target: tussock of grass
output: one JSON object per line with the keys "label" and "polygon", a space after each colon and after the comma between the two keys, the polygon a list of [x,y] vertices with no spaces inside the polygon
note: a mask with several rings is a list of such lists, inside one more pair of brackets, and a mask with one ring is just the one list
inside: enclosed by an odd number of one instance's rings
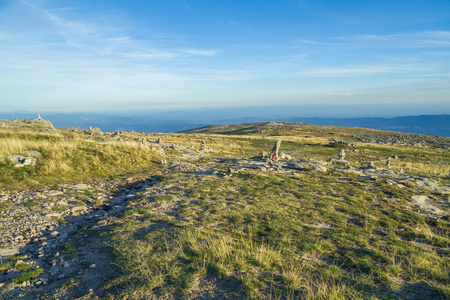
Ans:
{"label": "tussock of grass", "polygon": [[27,272],[23,273],[16,277],[11,280],[13,283],[18,284],[32,280],[41,275],[44,273],[44,270],[40,268],[38,268]]}
{"label": "tussock of grass", "polygon": [[32,266],[30,264],[26,263],[15,264],[15,269],[19,271],[25,271],[29,270]]}
{"label": "tussock of grass", "polygon": [[3,261],[0,265],[0,271],[4,271],[10,268],[15,265],[14,261]]}

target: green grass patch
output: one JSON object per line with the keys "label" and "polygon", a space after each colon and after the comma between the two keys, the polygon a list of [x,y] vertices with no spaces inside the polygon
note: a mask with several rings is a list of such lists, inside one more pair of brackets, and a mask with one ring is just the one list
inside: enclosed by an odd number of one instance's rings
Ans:
{"label": "green grass patch", "polygon": [[44,273],[44,270],[41,268],[37,268],[32,270],[21,274],[15,278],[14,277],[11,281],[16,284],[20,284],[24,282],[26,282],[32,280],[36,278]]}

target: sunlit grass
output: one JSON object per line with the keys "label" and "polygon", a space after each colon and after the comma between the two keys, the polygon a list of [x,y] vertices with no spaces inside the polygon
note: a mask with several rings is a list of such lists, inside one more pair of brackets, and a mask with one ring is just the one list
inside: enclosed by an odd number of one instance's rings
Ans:
{"label": "sunlit grass", "polygon": [[[431,219],[414,214],[399,202],[390,202],[382,191],[394,192],[395,188],[340,174],[323,176],[315,173],[305,173],[303,177],[279,174],[262,175],[250,172],[226,178],[214,177],[201,181],[189,175],[166,175],[164,184],[177,181],[176,189],[183,188],[187,196],[170,199],[179,207],[177,216],[168,218],[150,213],[157,202],[152,202],[140,211],[140,222],[134,222],[133,214],[128,214],[129,222],[112,235],[119,265],[125,272],[126,280],[134,283],[137,290],[182,292],[192,289],[194,282],[210,276],[235,282],[231,287],[223,288],[235,296],[263,299],[353,299],[377,297],[398,292],[404,284],[420,281],[427,282],[432,290],[441,295],[446,295],[442,283],[450,283],[448,276],[449,264],[448,223],[431,223]],[[414,186],[395,196],[407,202]],[[425,239],[434,247],[424,248],[416,245],[416,239]],[[145,235],[130,235],[146,228]],[[161,224],[155,228],[151,224]],[[322,228],[317,224],[328,225]]]}
{"label": "sunlit grass", "polygon": [[[45,133],[29,131],[11,131],[1,130],[0,135],[0,166],[2,170],[0,177],[0,188],[6,188],[10,189],[46,185],[57,183],[72,182],[110,176],[115,174],[145,169],[157,162],[159,155],[147,146],[134,140],[115,141],[115,140],[104,142],[105,139],[95,140],[91,138],[76,134],[50,133]],[[37,158],[36,166],[27,166],[20,168],[13,168],[8,156],[22,153],[28,150],[40,151],[42,158]]]}

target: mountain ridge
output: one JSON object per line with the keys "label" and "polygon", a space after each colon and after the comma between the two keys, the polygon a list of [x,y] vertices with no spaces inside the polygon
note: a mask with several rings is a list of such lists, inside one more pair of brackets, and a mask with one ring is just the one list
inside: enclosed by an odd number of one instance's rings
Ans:
{"label": "mountain ridge", "polygon": [[[450,114],[434,115],[404,116],[391,118],[375,117],[347,118],[296,117],[264,117],[252,116],[250,112],[243,115],[237,115],[231,112],[220,114],[207,112],[199,110],[179,112],[172,114],[168,111],[162,112],[151,112],[147,114],[135,115],[114,113],[42,113],[45,119],[50,120],[56,128],[66,128],[71,126],[85,128],[90,126],[99,128],[103,131],[127,131],[148,132],[178,132],[210,125],[226,125],[239,123],[281,121],[286,122],[299,122],[322,125],[367,128],[403,132],[427,134],[450,137]],[[34,117],[37,113],[25,112],[10,112],[8,113],[0,113],[0,119],[11,119],[20,118],[25,119]]]}

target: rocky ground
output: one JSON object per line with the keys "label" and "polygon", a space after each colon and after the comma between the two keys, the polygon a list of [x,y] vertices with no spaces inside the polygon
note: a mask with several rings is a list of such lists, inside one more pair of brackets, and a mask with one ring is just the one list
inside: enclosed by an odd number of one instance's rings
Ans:
{"label": "rocky ground", "polygon": [[74,278],[80,278],[83,285],[77,285],[78,292],[71,291],[70,298],[75,298],[94,292],[99,293],[98,289],[113,272],[111,262],[107,250],[107,243],[100,234],[120,220],[118,219],[126,208],[129,201],[135,198],[135,193],[151,186],[156,181],[147,180],[136,182],[131,178],[125,181],[113,180],[105,181],[88,184],[62,185],[41,191],[27,191],[3,194],[1,203],[9,203],[10,207],[1,213],[0,246],[0,258],[18,254],[16,264],[29,264],[33,269],[38,268],[44,270],[43,274],[29,281],[25,281],[19,284],[9,283],[10,279],[17,278],[18,272],[14,270],[3,270],[0,274],[0,293],[6,298],[36,299],[38,293],[40,296],[64,294],[64,285],[70,284],[70,280]]}
{"label": "rocky ground", "polygon": [[[34,278],[14,283],[12,280],[18,276],[17,268],[7,267],[0,271],[0,294],[6,299],[34,299],[38,297],[44,298],[50,295],[54,298],[71,299],[83,296],[87,299],[103,296],[104,283],[112,279],[116,271],[108,249],[108,241],[102,234],[116,224],[120,224],[123,212],[129,208],[140,204],[134,200],[141,198],[151,198],[159,193],[151,187],[160,180],[156,177],[115,179],[70,185],[60,185],[42,190],[32,191],[6,192],[0,195],[2,210],[0,216],[0,257],[17,257],[15,265],[27,266],[31,270],[43,270]],[[429,216],[448,219],[448,210],[444,206],[449,202],[450,186],[442,186],[433,180],[411,176],[400,172],[394,172],[386,168],[365,166],[361,167],[352,167],[350,162],[343,159],[331,159],[327,162],[301,158],[296,159],[292,159],[275,162],[264,159],[215,159],[206,164],[199,164],[191,159],[183,160],[175,160],[169,163],[167,172],[188,172],[200,176],[229,176],[233,173],[251,170],[264,173],[269,172],[287,172],[294,173],[309,169],[315,172],[341,171],[355,173],[362,177],[383,180],[387,183],[401,187],[407,182],[414,182],[417,187],[417,195],[413,196],[411,208]],[[421,190],[436,192],[443,196],[432,199],[425,195],[421,195]],[[76,280],[76,289],[70,286]]]}

